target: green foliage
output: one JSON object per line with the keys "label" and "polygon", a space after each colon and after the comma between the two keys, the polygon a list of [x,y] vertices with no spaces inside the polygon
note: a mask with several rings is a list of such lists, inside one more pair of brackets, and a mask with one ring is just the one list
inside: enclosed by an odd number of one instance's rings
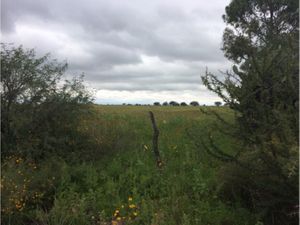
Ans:
{"label": "green foliage", "polygon": [[214,106],[218,106],[218,107],[222,105],[222,102],[217,101],[213,103],[216,105]]}
{"label": "green foliage", "polygon": [[189,103],[191,104],[189,105],[194,106],[199,106],[199,103],[197,101],[193,101]]}
{"label": "green foliage", "polygon": [[[51,201],[44,199],[28,208],[27,204],[22,211],[16,210],[9,216],[2,217],[2,222],[6,224],[41,224],[45,225],[88,224],[108,224],[114,221],[118,221],[118,217],[127,224],[160,224],[164,225],[187,224],[213,224],[220,225],[233,224],[240,225],[255,224],[258,220],[257,216],[238,204],[227,205],[219,198],[219,183],[216,172],[219,164],[216,160],[207,161],[204,154],[200,154],[190,138],[185,131],[196,128],[204,131],[215,119],[200,112],[198,108],[190,107],[150,107],[155,115],[160,132],[159,147],[163,162],[162,170],[157,169],[151,146],[152,135],[151,124],[148,114],[149,107],[136,107],[94,106],[91,111],[93,116],[80,118],[80,128],[89,136],[95,138],[99,137],[105,144],[99,141],[98,148],[105,146],[103,157],[97,158],[97,150],[94,154],[98,160],[86,158],[83,163],[81,157],[76,160],[58,161],[56,157],[37,164],[37,169],[31,173],[32,181],[35,185],[31,187],[32,191],[38,190],[47,192],[46,196],[50,197]],[[2,166],[2,176],[18,177],[17,173],[19,164],[12,161],[12,167]],[[46,177],[56,176],[53,185],[38,189],[47,179],[42,179],[42,174]],[[232,116],[229,109],[212,107],[230,119]],[[223,137],[220,141],[225,145],[227,140]],[[115,148],[114,141],[119,141],[119,146]],[[110,141],[109,136],[115,137]],[[98,125],[104,129],[97,128]],[[109,153],[105,153],[106,148]]]}
{"label": "green foliage", "polygon": [[[235,63],[231,72],[225,72],[225,79],[220,79],[215,75],[208,73],[202,78],[204,84],[211,90],[219,95],[227,105],[236,112],[236,125],[226,124],[228,129],[224,130],[232,137],[236,137],[237,143],[230,155],[214,144],[213,138],[206,144],[207,151],[221,159],[236,163],[228,165],[227,176],[222,176],[226,185],[231,184],[236,195],[243,199],[244,203],[258,212],[262,212],[266,223],[273,224],[296,224],[298,219],[293,212],[295,207],[298,203],[298,181],[290,176],[286,172],[287,165],[294,165],[298,164],[298,152],[294,152],[299,146],[298,140],[299,130],[298,114],[299,96],[299,70],[298,66],[299,60],[299,2],[294,0],[290,1],[267,1],[255,0],[247,1],[233,0],[226,8],[226,14],[222,17],[229,26],[224,32],[223,39],[223,50],[226,57]],[[299,170],[297,165],[294,171]],[[285,190],[290,190],[288,195]],[[217,115],[220,120],[224,120]]]}
{"label": "green foliage", "polygon": [[2,217],[1,220],[6,224],[18,224],[22,223],[28,219],[28,215],[34,208],[43,207],[45,211],[52,208],[55,190],[59,183],[60,183],[61,175],[64,165],[62,161],[57,158],[50,158],[46,161],[37,163],[33,160],[26,159],[16,155],[8,157],[4,160],[1,166],[1,191],[2,195],[1,200],[1,213]]}
{"label": "green foliage", "polygon": [[55,60],[51,60],[49,54],[42,57],[37,57],[34,50],[24,50],[22,46],[18,47],[2,44],[1,47],[1,82],[2,86],[1,103],[1,128],[2,150],[3,155],[17,154],[30,155],[37,158],[44,157],[44,153],[57,151],[60,148],[65,148],[67,142],[75,132],[79,115],[83,113],[86,108],[78,106],[91,102],[91,98],[89,93],[83,85],[83,77],[75,78],[71,80],[61,81],[63,74],[67,67],[67,63],[59,63]]}

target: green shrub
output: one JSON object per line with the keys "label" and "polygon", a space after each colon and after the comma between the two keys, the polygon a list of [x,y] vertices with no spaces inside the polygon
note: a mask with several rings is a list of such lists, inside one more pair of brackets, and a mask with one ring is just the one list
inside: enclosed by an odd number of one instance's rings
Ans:
{"label": "green shrub", "polygon": [[43,162],[37,163],[32,160],[27,159],[17,156],[11,156],[2,161],[1,170],[1,192],[2,196],[1,201],[2,222],[7,223],[15,224],[19,221],[28,220],[29,218],[27,214],[38,207],[42,207],[46,210],[50,210],[53,205],[55,190],[60,182],[62,169],[63,169],[63,162],[56,158],[54,159],[49,159]]}

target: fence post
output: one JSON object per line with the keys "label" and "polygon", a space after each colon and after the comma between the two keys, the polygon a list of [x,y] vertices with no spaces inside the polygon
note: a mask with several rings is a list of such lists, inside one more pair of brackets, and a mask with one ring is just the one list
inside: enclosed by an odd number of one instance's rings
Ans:
{"label": "fence post", "polygon": [[153,112],[151,111],[149,111],[150,119],[152,124],[153,132],[153,141],[152,139],[153,147],[153,151],[155,156],[156,162],[158,167],[160,168],[162,167],[162,163],[158,147],[158,143],[159,131],[157,127]]}

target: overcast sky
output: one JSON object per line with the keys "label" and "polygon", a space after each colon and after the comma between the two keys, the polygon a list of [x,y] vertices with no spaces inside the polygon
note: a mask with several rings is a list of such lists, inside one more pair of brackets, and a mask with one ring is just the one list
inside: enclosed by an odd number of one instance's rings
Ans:
{"label": "overcast sky", "polygon": [[39,54],[50,52],[55,59],[66,60],[69,64],[68,74],[78,75],[84,72],[87,85],[96,89],[95,99],[97,103],[149,103],[175,100],[189,102],[195,100],[203,104],[210,104],[219,99],[202,85],[200,76],[204,74],[207,66],[209,71],[216,73],[220,70],[224,71],[230,68],[230,63],[225,59],[221,50],[222,36],[225,25],[221,17],[230,0],[215,0],[211,1],[203,0],[71,0],[2,0],[1,11],[1,42],[12,42],[17,45],[21,44],[27,48],[35,48]]}

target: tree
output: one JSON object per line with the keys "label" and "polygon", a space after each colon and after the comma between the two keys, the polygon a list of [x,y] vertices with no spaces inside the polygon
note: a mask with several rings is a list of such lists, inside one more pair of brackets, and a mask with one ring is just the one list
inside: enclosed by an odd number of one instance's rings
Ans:
{"label": "tree", "polygon": [[181,102],[180,105],[182,106],[186,106],[188,105],[184,102]]}
{"label": "tree", "polygon": [[164,106],[168,106],[169,105],[168,102],[163,102],[162,106],[163,105]]}
{"label": "tree", "polygon": [[218,101],[214,102],[215,106],[219,107],[220,105],[221,107],[222,103],[223,102]]}
{"label": "tree", "polygon": [[160,103],[158,102],[154,102],[153,105],[156,106],[160,106]]}
{"label": "tree", "polygon": [[175,106],[179,106],[179,103],[175,101],[171,101],[170,100],[169,105]]}
{"label": "tree", "polygon": [[[208,72],[202,78],[203,83],[211,90],[218,94],[227,105],[236,112],[236,127],[233,136],[240,140],[240,148],[236,150],[236,154],[230,155],[216,148],[210,138],[212,148],[206,144],[206,149],[213,155],[225,161],[234,162],[242,168],[248,168],[247,176],[251,179],[251,185],[240,184],[241,189],[250,197],[247,201],[251,203],[252,207],[265,212],[264,218],[266,223],[279,224],[297,224],[297,218],[290,216],[293,206],[298,204],[298,150],[299,124],[298,120],[299,90],[299,9],[298,1],[292,0],[288,1],[278,0],[271,1],[263,0],[233,0],[226,8],[226,13],[223,17],[228,26],[224,31],[223,40],[223,50],[227,58],[233,61],[234,65],[231,72],[225,72],[225,78],[221,80],[216,76]],[[289,190],[288,194],[285,190]]]}
{"label": "tree", "polygon": [[[50,140],[58,139],[57,135],[61,132],[62,124],[76,123],[76,113],[79,109],[76,105],[90,103],[92,99],[90,94],[82,83],[84,77],[75,78],[72,80],[61,81],[63,75],[67,67],[67,63],[59,63],[55,60],[51,60],[49,54],[42,57],[37,57],[34,50],[24,50],[22,46],[14,47],[13,45],[1,44],[1,83],[2,87],[1,100],[1,127],[2,149],[2,154],[10,154],[10,151],[31,151],[42,149],[51,148]],[[29,144],[30,141],[28,137],[31,137],[37,141]]]}
{"label": "tree", "polygon": [[193,101],[189,103],[191,104],[189,105],[194,106],[199,106],[199,103],[197,101]]}

